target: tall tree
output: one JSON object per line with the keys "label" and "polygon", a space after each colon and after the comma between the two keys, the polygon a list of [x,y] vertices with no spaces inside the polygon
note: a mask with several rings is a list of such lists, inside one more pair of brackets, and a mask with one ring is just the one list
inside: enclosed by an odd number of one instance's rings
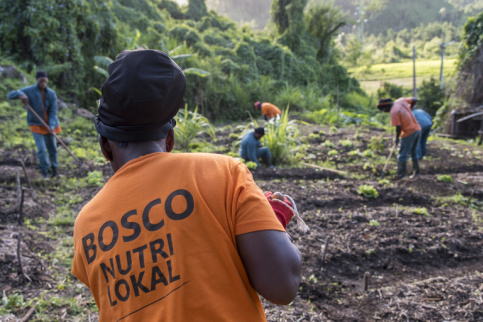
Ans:
{"label": "tall tree", "polygon": [[292,50],[296,51],[300,44],[300,40],[305,28],[303,20],[304,20],[304,10],[307,0],[275,0],[272,2],[271,13],[271,17],[276,27],[279,34],[284,35],[286,39],[286,43]]}
{"label": "tall tree", "polygon": [[310,34],[311,34],[319,40],[319,47],[317,55],[318,59],[325,59],[329,54],[331,45],[331,41],[337,33],[339,29],[343,27],[347,23],[346,19],[346,15],[342,12],[340,8],[335,6],[333,2],[326,3],[316,2],[311,2],[307,7],[305,15],[305,19],[307,24],[307,28]]}
{"label": "tall tree", "polygon": [[205,0],[189,0],[188,5],[188,9],[186,15],[188,18],[193,20],[198,21],[205,16],[207,16],[207,8],[205,2]]}

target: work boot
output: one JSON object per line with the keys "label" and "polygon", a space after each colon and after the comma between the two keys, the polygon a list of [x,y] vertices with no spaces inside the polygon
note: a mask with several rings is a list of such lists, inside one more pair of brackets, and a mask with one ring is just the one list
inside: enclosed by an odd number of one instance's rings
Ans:
{"label": "work boot", "polygon": [[406,162],[400,161],[398,161],[397,179],[401,179],[406,176],[407,172],[406,167]]}
{"label": "work boot", "polygon": [[413,173],[411,177],[411,178],[418,177],[420,176],[420,172],[419,161],[418,159],[413,159],[412,162],[413,169]]}
{"label": "work boot", "polygon": [[47,179],[49,178],[49,174],[48,170],[44,169],[41,169],[41,174],[43,179]]}
{"label": "work boot", "polygon": [[51,168],[52,172],[51,177],[54,178],[58,177],[59,175],[57,169],[57,168],[52,166]]}

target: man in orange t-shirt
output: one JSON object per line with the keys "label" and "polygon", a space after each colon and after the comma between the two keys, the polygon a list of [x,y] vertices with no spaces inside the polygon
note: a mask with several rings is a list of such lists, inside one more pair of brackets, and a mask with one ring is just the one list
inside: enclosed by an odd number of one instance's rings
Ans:
{"label": "man in orange t-shirt", "polygon": [[281,114],[281,113],[280,109],[276,106],[270,103],[265,102],[265,103],[256,102],[255,104],[254,102],[255,109],[260,110],[263,116],[264,120],[268,120],[276,117]]}
{"label": "man in orange t-shirt", "polygon": [[419,161],[417,149],[419,143],[421,128],[412,112],[412,106],[416,105],[417,99],[415,98],[400,98],[393,102],[391,98],[385,98],[380,100],[377,106],[381,111],[388,112],[390,113],[391,125],[396,127],[396,133],[395,144],[398,145],[400,140],[399,138],[401,135],[401,143],[398,158],[398,170],[397,174],[398,178],[402,178],[407,175],[406,165],[409,154],[411,156],[413,167],[413,176],[417,176],[420,175]]}
{"label": "man in orange t-shirt", "polygon": [[174,117],[182,104],[187,79],[176,64],[162,51],[137,49],[133,51],[123,51],[109,67],[109,76],[102,88],[102,95],[95,121],[102,153],[110,162],[114,174],[102,189],[81,211],[76,219],[74,230],[74,257],[72,271],[91,291],[98,307],[100,321],[266,321],[258,293],[275,304],[289,304],[297,293],[301,276],[301,255],[285,233],[285,227],[293,214],[289,208],[269,200],[255,183],[250,172],[241,162],[224,155],[193,153],[171,153],[175,142],[173,128],[176,124]]}

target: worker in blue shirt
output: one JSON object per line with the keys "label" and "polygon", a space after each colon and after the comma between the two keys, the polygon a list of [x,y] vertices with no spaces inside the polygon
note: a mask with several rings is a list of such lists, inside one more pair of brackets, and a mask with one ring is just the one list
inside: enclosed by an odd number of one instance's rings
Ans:
{"label": "worker in blue shirt", "polygon": [[431,116],[428,113],[421,109],[416,109],[412,111],[415,117],[421,128],[421,134],[418,146],[417,147],[417,151],[418,159],[421,160],[426,154],[426,146],[427,140],[430,134],[432,125],[433,125]]}
{"label": "worker in blue shirt", "polygon": [[48,77],[46,71],[38,71],[36,74],[36,84],[18,90],[14,90],[8,93],[8,99],[20,99],[24,105],[28,105],[41,117],[48,127],[43,126],[42,121],[37,118],[30,110],[27,110],[27,122],[36,144],[39,166],[43,178],[49,178],[49,167],[53,178],[58,176],[58,159],[57,148],[55,138],[52,133],[58,134],[61,130],[58,116],[57,97],[55,92],[51,89],[47,87]]}
{"label": "worker in blue shirt", "polygon": [[268,147],[263,147],[259,140],[265,134],[264,127],[258,127],[254,131],[246,133],[241,142],[239,153],[240,157],[247,161],[251,161],[256,163],[258,168],[261,166],[258,159],[261,158],[266,167],[271,167],[271,155],[270,151]]}

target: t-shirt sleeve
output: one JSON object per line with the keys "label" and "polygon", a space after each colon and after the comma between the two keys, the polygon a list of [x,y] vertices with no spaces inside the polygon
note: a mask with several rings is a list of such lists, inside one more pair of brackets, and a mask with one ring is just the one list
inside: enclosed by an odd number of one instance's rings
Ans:
{"label": "t-shirt sleeve", "polygon": [[272,230],[285,231],[282,225],[281,225],[261,189],[256,185],[250,172],[242,163],[238,163],[235,175],[236,182],[235,193],[236,197],[235,214],[235,235],[264,230]]}

